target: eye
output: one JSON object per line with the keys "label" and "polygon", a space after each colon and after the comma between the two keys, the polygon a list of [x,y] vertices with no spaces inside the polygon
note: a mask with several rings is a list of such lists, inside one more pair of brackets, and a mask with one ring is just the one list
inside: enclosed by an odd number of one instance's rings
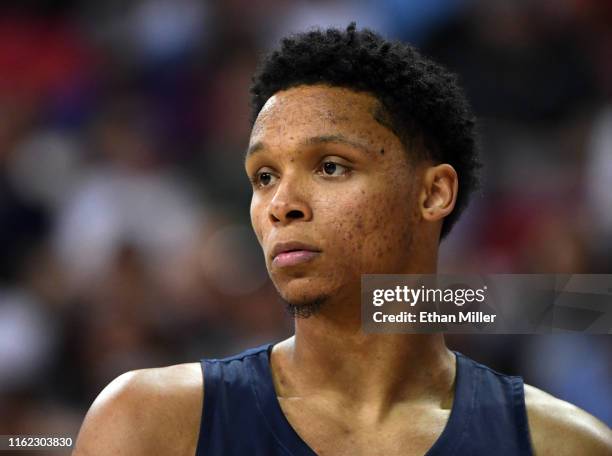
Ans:
{"label": "eye", "polygon": [[263,172],[258,175],[259,179],[259,183],[261,186],[265,186],[269,184],[272,180],[273,176],[269,173],[267,172]]}
{"label": "eye", "polygon": [[277,177],[269,171],[263,170],[258,172],[254,176],[250,176],[249,178],[252,184],[256,188],[261,188],[266,187],[273,183]]}
{"label": "eye", "polygon": [[347,174],[351,171],[349,168],[338,163],[331,161],[326,161],[322,163],[320,170],[323,174],[327,176],[342,176]]}

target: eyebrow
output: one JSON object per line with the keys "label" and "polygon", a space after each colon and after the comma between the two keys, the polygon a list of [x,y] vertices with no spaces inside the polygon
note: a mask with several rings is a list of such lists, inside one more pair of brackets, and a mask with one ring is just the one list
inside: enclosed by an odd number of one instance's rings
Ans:
{"label": "eyebrow", "polygon": [[[321,135],[308,138],[302,141],[298,145],[298,147],[302,147],[325,144],[339,144],[349,146],[368,154],[372,154],[372,150],[366,146],[357,142],[351,140],[339,134],[335,134],[333,135]],[[245,160],[252,155],[266,148],[265,143],[258,141],[249,147],[245,155]]]}

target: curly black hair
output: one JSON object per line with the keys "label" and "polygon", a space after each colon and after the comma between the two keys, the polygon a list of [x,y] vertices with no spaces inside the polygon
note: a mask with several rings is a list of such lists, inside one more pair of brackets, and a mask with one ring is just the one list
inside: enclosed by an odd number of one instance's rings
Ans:
{"label": "curly black hair", "polygon": [[[417,157],[431,159],[438,163],[447,163],[453,166],[459,177],[459,189],[454,211],[445,218],[442,228],[441,239],[446,236],[467,204],[470,194],[479,186],[478,171],[480,167],[476,137],[474,116],[462,89],[458,86],[456,76],[441,66],[420,55],[414,47],[405,43],[388,41],[369,29],[357,30],[355,23],[351,23],[345,31],[332,28],[325,30],[315,30],[290,36],[282,40],[280,48],[269,53],[261,62],[254,76],[250,91],[252,98],[253,122],[268,99],[279,91],[301,85],[325,84],[370,93],[382,104],[376,120],[388,127],[398,136],[405,148]],[[422,147],[414,147],[419,141]]]}

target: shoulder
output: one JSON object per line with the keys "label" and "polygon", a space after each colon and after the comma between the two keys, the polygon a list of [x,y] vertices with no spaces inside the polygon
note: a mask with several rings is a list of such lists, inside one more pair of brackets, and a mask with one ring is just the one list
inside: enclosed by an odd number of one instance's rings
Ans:
{"label": "shoulder", "polygon": [[612,432],[608,426],[583,410],[569,403],[556,398],[545,392],[529,385],[525,385],[525,401],[533,447],[536,455],[566,455],[587,454],[595,456],[599,455],[606,456],[612,454]]}
{"label": "shoulder", "polygon": [[97,455],[194,454],[199,431],[203,398],[203,380],[199,362],[159,368],[147,369],[128,372],[116,378],[102,391],[93,403],[86,416],[80,431],[73,455],[78,456]]}

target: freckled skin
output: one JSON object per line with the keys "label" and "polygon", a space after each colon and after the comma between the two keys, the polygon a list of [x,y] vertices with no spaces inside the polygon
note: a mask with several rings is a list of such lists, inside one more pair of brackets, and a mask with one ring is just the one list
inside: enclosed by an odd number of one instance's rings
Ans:
{"label": "freckled skin", "polygon": [[[297,303],[323,296],[332,296],[345,299],[359,293],[360,275],[366,273],[398,273],[409,272],[423,266],[413,264],[421,255],[414,255],[414,232],[418,224],[416,199],[422,168],[410,161],[404,147],[394,134],[375,120],[372,114],[379,103],[370,95],[341,88],[321,86],[302,86],[278,93],[266,103],[253,128],[250,144],[265,143],[265,149],[246,158],[246,171],[251,176],[263,167],[272,169],[276,175],[275,182],[264,188],[254,190],[251,206],[251,217],[254,230],[265,254],[268,271],[280,294],[289,302]],[[323,251],[315,260],[295,268],[283,269],[273,266],[269,252],[276,241],[300,241],[317,246]],[[366,147],[368,152],[338,144],[301,147],[301,141],[320,135],[341,135]],[[315,171],[325,157],[340,157],[351,170],[347,176],[325,178]],[[301,211],[305,216],[291,220],[287,223],[271,220],[270,214],[291,210]],[[435,257],[437,246],[428,246]]]}

